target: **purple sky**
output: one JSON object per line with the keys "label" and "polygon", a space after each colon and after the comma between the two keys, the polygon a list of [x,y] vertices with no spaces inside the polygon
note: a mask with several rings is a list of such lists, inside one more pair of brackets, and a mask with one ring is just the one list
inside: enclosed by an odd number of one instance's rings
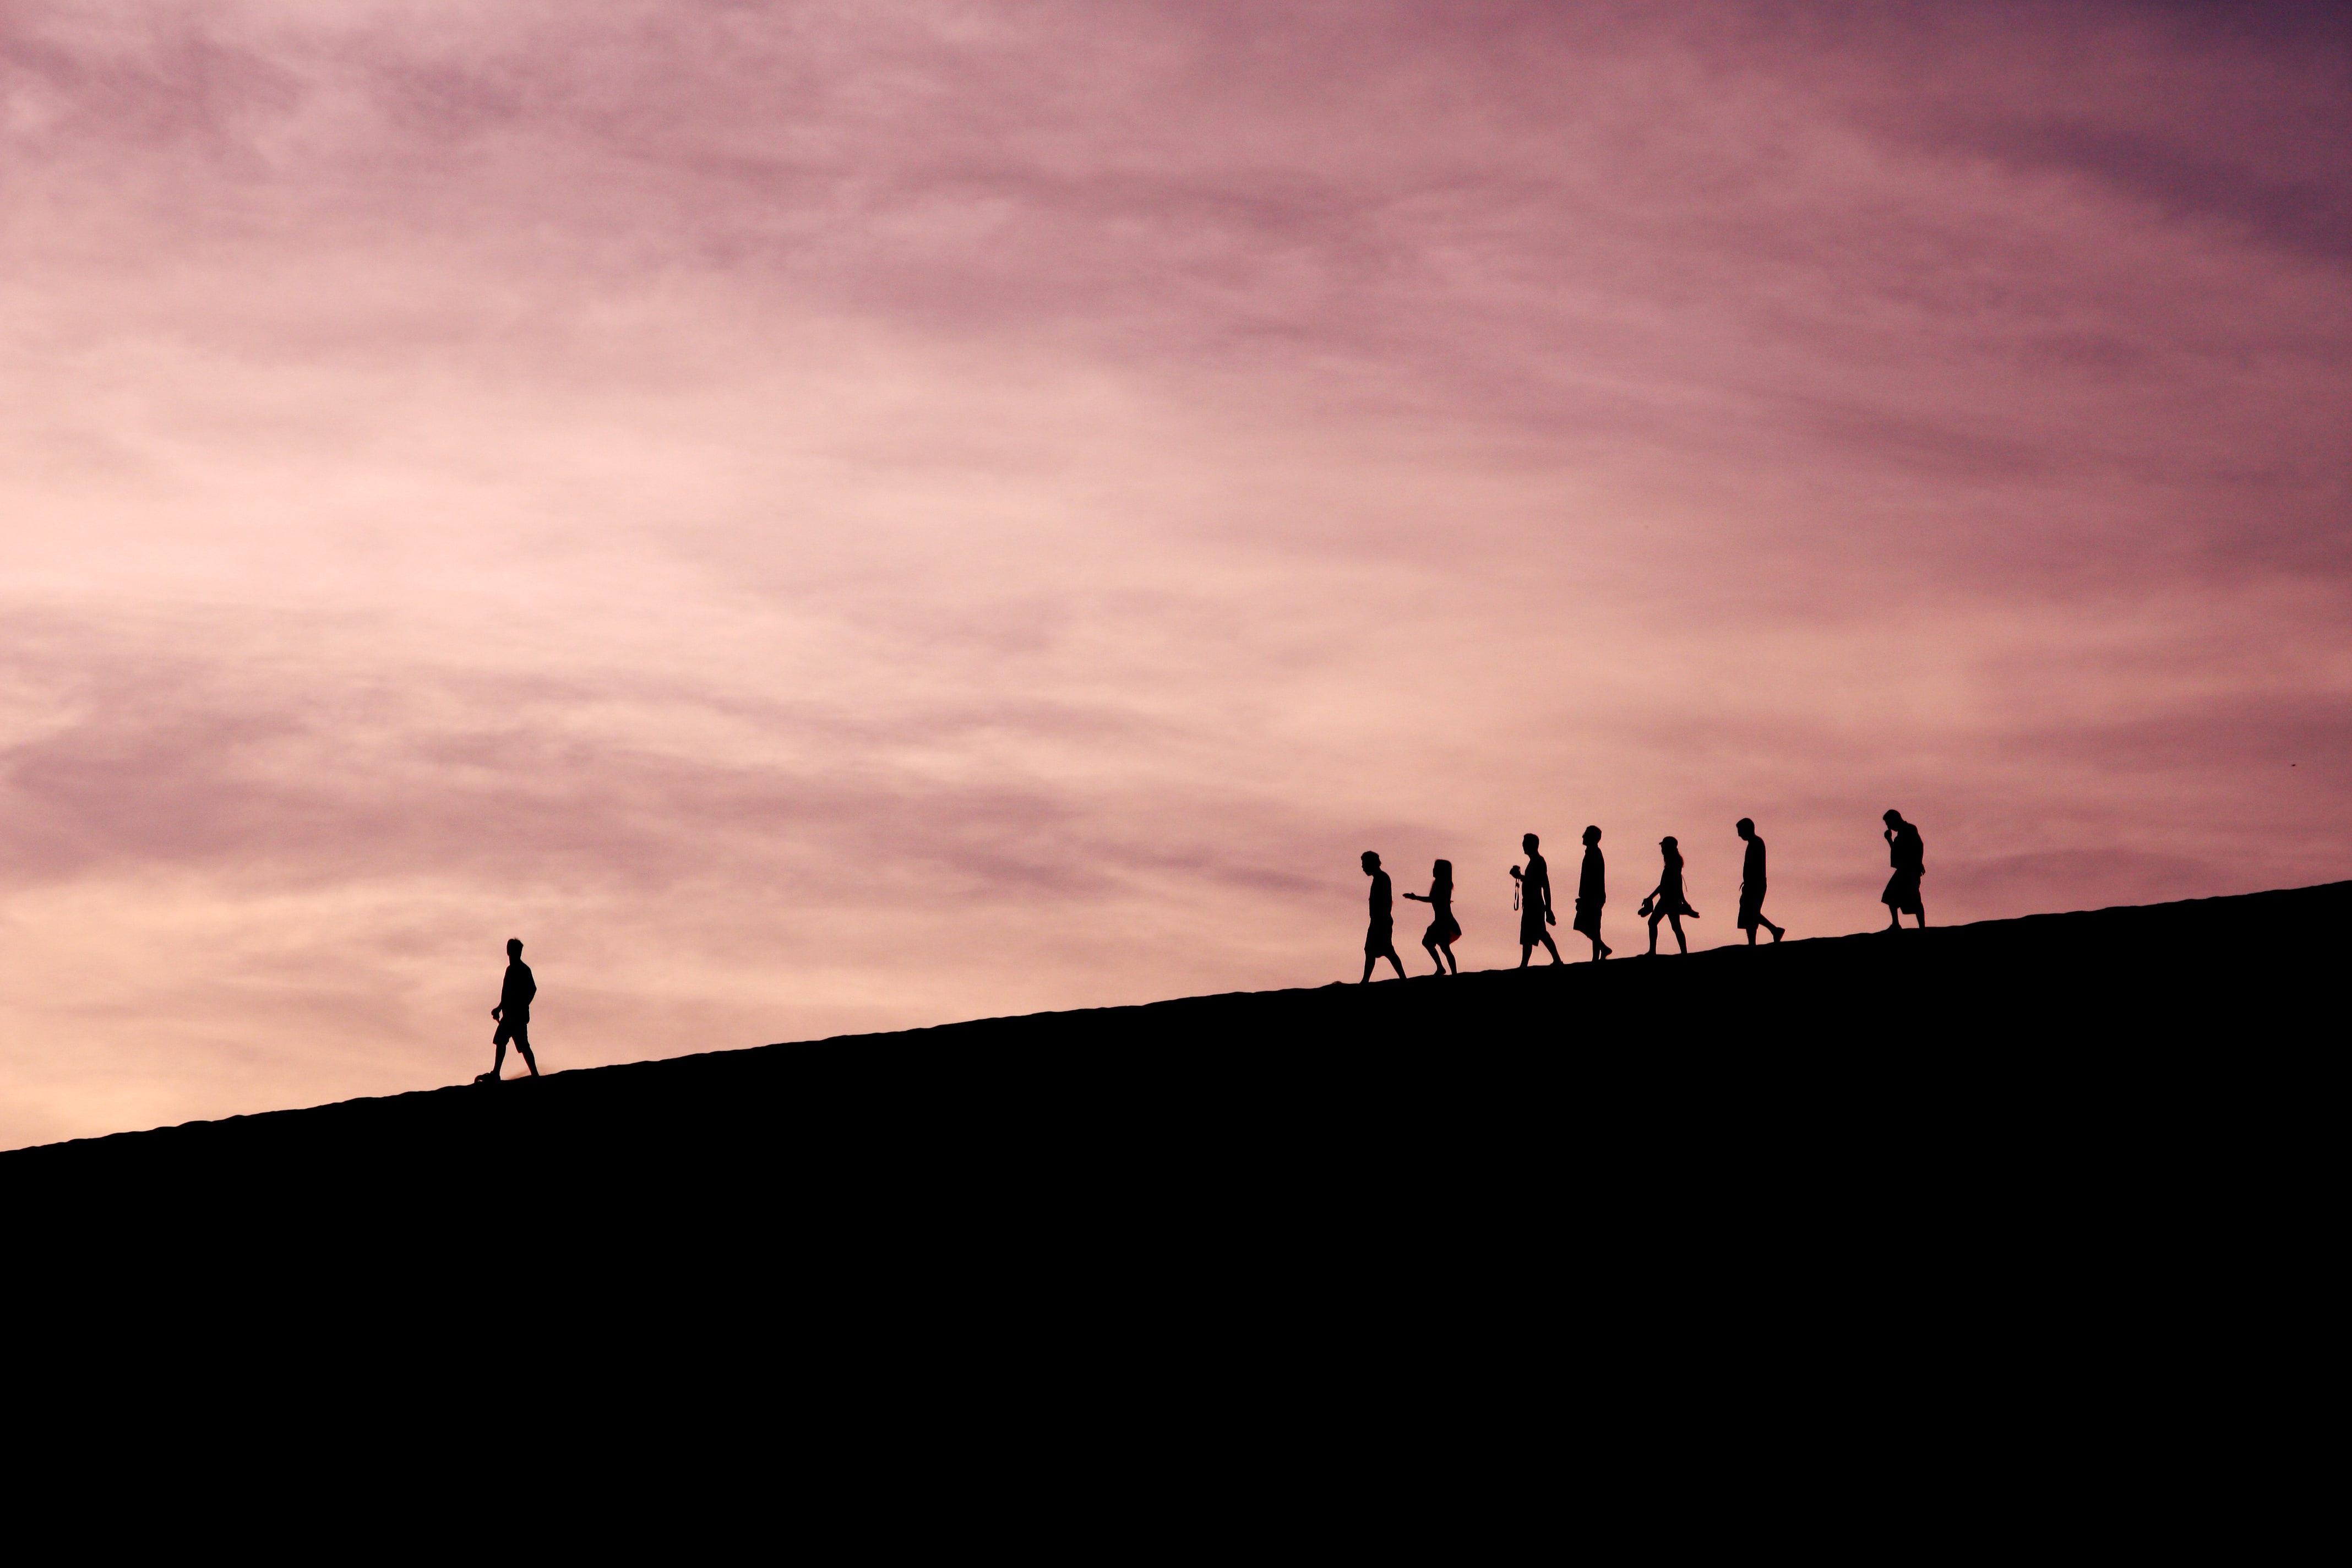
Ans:
{"label": "purple sky", "polygon": [[1325,5],[58,4],[8,0],[0,26],[0,1144],[454,1082],[483,1068],[505,938],[530,943],[542,1061],[559,1068],[996,1014],[1355,977],[1368,847],[1413,888],[1435,855],[1456,862],[1465,966],[1516,962],[1507,871],[1528,829],[1567,868],[1584,823],[1606,829],[1621,950],[1665,832],[1688,854],[1699,945],[1731,940],[1741,814],[1772,844],[1774,915],[1802,937],[1878,925],[1885,806],[1922,824],[1938,922],[2352,877],[2352,14],[2338,6]]}

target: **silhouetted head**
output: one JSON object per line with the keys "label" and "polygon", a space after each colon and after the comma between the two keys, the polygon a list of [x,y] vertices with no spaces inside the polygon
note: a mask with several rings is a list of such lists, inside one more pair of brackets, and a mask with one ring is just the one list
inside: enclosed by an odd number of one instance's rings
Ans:
{"label": "silhouetted head", "polygon": [[1582,842],[1589,847],[1597,845],[1601,837],[1601,830],[1596,826],[1589,826],[1583,830]]}
{"label": "silhouetted head", "polygon": [[1742,840],[1754,837],[1755,826],[1751,818],[1742,817],[1736,825],[1736,833]]}
{"label": "silhouetted head", "polygon": [[1524,853],[1532,855],[1538,851],[1539,841],[1538,836],[1533,833],[1523,835],[1522,845]]}
{"label": "silhouetted head", "polygon": [[1360,861],[1362,869],[1368,875],[1380,869],[1381,861],[1378,853],[1367,850],[1361,854]]}
{"label": "silhouetted head", "polygon": [[1678,840],[1672,835],[1660,839],[1661,847],[1670,851],[1678,848]]}
{"label": "silhouetted head", "polygon": [[1433,866],[1433,878],[1437,881],[1450,885],[1453,881],[1454,872],[1450,859],[1436,859]]}
{"label": "silhouetted head", "polygon": [[1902,826],[1904,820],[1899,812],[1894,809],[1889,809],[1883,814],[1883,821],[1889,826]]}
{"label": "silhouetted head", "polygon": [[519,959],[523,950],[523,944],[520,939],[509,939],[506,944],[506,951],[510,960]]}

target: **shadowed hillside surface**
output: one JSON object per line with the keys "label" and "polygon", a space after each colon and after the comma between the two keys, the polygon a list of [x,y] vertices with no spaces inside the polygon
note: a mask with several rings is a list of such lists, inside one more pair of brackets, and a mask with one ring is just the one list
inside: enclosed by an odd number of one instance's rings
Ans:
{"label": "shadowed hillside surface", "polygon": [[2293,1025],[2298,994],[2339,967],[2352,882],[2252,895],[1664,956],[1031,1016],[573,1071],[493,1087],[457,1087],[38,1147],[0,1155],[0,1174],[20,1198],[123,1184],[152,1204],[285,1202],[552,1205],[614,1215],[681,1203],[701,1215],[753,1201],[823,1211],[826,1198],[921,1189],[940,1205],[1034,1184],[1057,1204],[1087,1201],[1113,1179],[1171,1195],[1284,1173],[1347,1183],[1359,1201],[1388,1182],[1427,1194],[1566,1180],[1587,1194],[1628,1182],[1673,1185],[1762,1152],[1779,1173],[1828,1159],[1851,1181],[1869,1169],[1937,1164],[1938,1179],[2005,1178],[2018,1158],[2096,1160],[2193,1105],[2210,1139],[2315,1071],[2325,1040]]}

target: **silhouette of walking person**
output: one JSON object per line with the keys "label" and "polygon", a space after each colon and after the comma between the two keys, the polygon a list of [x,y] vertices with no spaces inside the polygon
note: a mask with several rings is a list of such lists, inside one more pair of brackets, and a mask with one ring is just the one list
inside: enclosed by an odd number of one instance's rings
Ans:
{"label": "silhouette of walking person", "polygon": [[1432,957],[1439,975],[1459,972],[1450,946],[1463,932],[1453,913],[1454,874],[1450,859],[1437,859],[1433,865],[1431,890],[1427,896],[1406,892],[1402,897],[1432,905],[1432,921],[1421,942]]}
{"label": "silhouette of walking person", "polygon": [[1882,835],[1888,843],[1892,873],[1882,894],[1882,900],[1890,910],[1889,931],[1899,930],[1901,915],[1907,912],[1916,917],[1920,930],[1926,927],[1920,881],[1924,874],[1924,845],[1917,827],[1902,817],[1899,812],[1891,808],[1882,815],[1885,826]]}
{"label": "silhouette of walking person", "polygon": [[1742,817],[1736,825],[1737,835],[1746,842],[1737,927],[1746,931],[1748,945],[1755,945],[1758,927],[1771,931],[1773,942],[1778,943],[1785,934],[1785,928],[1775,925],[1762,915],[1762,905],[1767,887],[1767,858],[1765,843],[1756,833],[1752,819]]}
{"label": "silhouette of walking person", "polygon": [[1591,938],[1593,961],[1600,961],[1614,951],[1601,940],[1601,915],[1606,898],[1604,860],[1599,846],[1602,832],[1595,826],[1588,826],[1582,836],[1584,851],[1576,894],[1572,929]]}
{"label": "silhouette of walking person", "polygon": [[1661,919],[1669,921],[1680,952],[1687,954],[1687,943],[1681,923],[1682,917],[1699,918],[1699,912],[1688,903],[1684,892],[1684,862],[1675,837],[1669,836],[1660,840],[1663,860],[1662,877],[1656,888],[1643,902],[1636,912],[1648,920],[1649,956],[1656,953],[1657,928]]}
{"label": "silhouette of walking person", "polygon": [[1371,880],[1369,897],[1370,921],[1364,945],[1365,962],[1360,984],[1369,982],[1377,960],[1384,956],[1392,963],[1401,980],[1407,975],[1392,944],[1393,923],[1391,879],[1381,868],[1380,856],[1369,850],[1361,855],[1361,868]]}
{"label": "silhouette of walking person", "polygon": [[523,944],[519,939],[509,939],[506,945],[509,962],[504,976],[499,1005],[491,1010],[491,1016],[500,1023],[493,1039],[496,1049],[493,1068],[473,1080],[477,1083],[494,1083],[499,1081],[508,1042],[511,1040],[534,1078],[540,1076],[528,1037],[529,1012],[536,992],[535,980],[521,958]]}
{"label": "silhouette of walking person", "polygon": [[1523,835],[1522,847],[1528,861],[1524,875],[1519,868],[1511,868],[1510,874],[1519,885],[1516,900],[1521,914],[1519,939],[1522,949],[1521,969],[1528,966],[1535,946],[1540,943],[1550,954],[1554,966],[1563,963],[1552,937],[1545,928],[1556,923],[1547,863],[1538,852],[1539,836],[1530,833]]}

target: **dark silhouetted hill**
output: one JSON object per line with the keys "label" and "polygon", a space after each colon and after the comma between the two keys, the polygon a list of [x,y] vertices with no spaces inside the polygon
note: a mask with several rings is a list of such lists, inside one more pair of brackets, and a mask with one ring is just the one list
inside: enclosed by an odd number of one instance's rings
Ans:
{"label": "dark silhouetted hill", "polygon": [[[1139,1529],[1210,1492],[1290,1494],[1318,1458],[1377,1446],[1365,1471],[1412,1492],[1460,1453],[1480,1495],[1555,1498],[1563,1443],[1652,1493],[1633,1530],[1732,1514],[1721,1486],[1779,1488],[1843,1521],[1937,1473],[1956,1479],[1904,1529],[1931,1539],[1993,1484],[2076,1495],[2085,1464],[2130,1442],[2237,1441],[2270,1392],[2317,1388],[2315,1314],[2332,1299],[2334,1067],[2342,1014],[2305,1000],[2334,990],[2352,883],[2289,891],[1549,969],[1175,1001],[711,1054],[116,1135],[0,1154],[18,1359],[77,1393],[78,1456],[173,1411],[226,1458],[249,1418],[340,1460],[347,1432],[386,1428],[451,1488],[553,1450],[623,1494],[643,1480],[604,1451],[673,1455],[750,1498],[815,1455],[822,1490],[981,1475],[1056,1518],[1169,1449],[1186,1455]],[[462,1441],[482,1427],[530,1437],[515,1450]]]}
{"label": "dark silhouetted hill", "polygon": [[2296,1023],[2299,995],[2340,966],[2352,882],[2294,890],[1668,955],[1038,1015],[554,1073],[541,1080],[443,1089],[37,1147],[0,1155],[0,1171],[19,1204],[128,1185],[152,1204],[288,1205],[469,1204],[530,1212],[629,1214],[669,1202],[694,1209],[922,1187],[946,1204],[992,1186],[1072,1201],[1114,1179],[1167,1197],[1282,1173],[1356,1182],[1367,1163],[1406,1190],[1417,1164],[1449,1189],[1477,1169],[1502,1184],[1560,1183],[1583,1193],[1643,1180],[1672,1184],[1741,1153],[1787,1170],[1822,1154],[1908,1165],[1927,1147],[1943,1149],[1957,1178],[2008,1144],[2105,1146],[2138,1111],[2195,1100],[2257,1114],[2264,1079],[2340,1037]]}

